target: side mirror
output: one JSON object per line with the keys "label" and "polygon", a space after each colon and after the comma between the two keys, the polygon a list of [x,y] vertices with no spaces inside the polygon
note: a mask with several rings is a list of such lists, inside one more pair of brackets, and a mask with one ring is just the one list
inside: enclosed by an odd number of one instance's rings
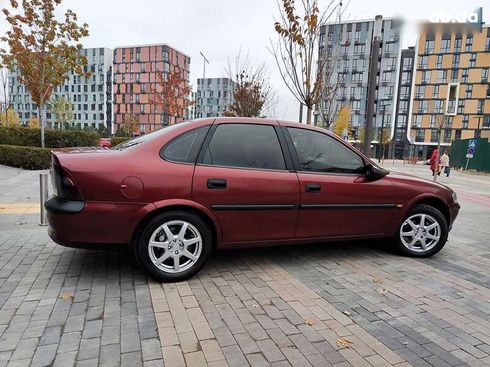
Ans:
{"label": "side mirror", "polygon": [[370,181],[374,181],[382,178],[387,175],[390,172],[379,167],[375,166],[371,164],[367,164],[365,167],[365,174],[366,178]]}

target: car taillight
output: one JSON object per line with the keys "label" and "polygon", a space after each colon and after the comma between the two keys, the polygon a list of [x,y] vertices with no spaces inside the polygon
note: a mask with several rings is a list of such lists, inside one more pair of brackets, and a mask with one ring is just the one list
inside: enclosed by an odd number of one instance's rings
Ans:
{"label": "car taillight", "polygon": [[57,157],[53,156],[52,162],[51,173],[52,182],[54,195],[63,199],[70,200],[74,200],[81,201],[82,197],[80,192],[76,186],[73,180],[69,177],[68,173],[64,170],[59,161]]}

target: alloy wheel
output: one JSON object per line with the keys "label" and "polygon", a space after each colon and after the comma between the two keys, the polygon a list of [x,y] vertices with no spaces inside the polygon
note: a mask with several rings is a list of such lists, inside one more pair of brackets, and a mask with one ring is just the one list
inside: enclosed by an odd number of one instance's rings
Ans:
{"label": "alloy wheel", "polygon": [[201,235],[195,226],[188,222],[183,220],[174,220],[165,223],[156,228],[152,234],[148,243],[148,248],[150,260],[158,269],[167,273],[180,273],[190,268],[198,261],[202,251],[202,239]]}
{"label": "alloy wheel", "polygon": [[400,227],[400,238],[403,245],[409,250],[420,253],[431,250],[439,241],[441,237],[441,229],[440,225],[436,219],[430,215],[426,214],[415,214],[406,219]]}

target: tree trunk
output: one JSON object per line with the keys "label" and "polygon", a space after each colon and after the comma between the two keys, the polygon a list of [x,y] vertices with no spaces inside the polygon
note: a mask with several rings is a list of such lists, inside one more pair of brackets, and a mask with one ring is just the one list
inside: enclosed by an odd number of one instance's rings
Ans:
{"label": "tree trunk", "polygon": [[299,117],[299,123],[302,123],[303,119],[303,105],[300,101]]}
{"label": "tree trunk", "polygon": [[309,125],[311,125],[312,121],[311,122],[312,116],[312,106],[307,106],[307,119],[306,123]]}
{"label": "tree trunk", "polygon": [[39,126],[41,130],[41,147],[45,148],[45,144],[44,127],[44,120],[42,114],[42,107],[40,107],[39,104],[37,109],[38,111],[38,116]]}

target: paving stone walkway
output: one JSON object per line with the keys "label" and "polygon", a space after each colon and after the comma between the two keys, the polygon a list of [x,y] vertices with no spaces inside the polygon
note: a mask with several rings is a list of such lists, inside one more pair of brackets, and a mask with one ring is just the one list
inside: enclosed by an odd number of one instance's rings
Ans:
{"label": "paving stone walkway", "polygon": [[[490,241],[488,237],[489,209],[485,204],[490,197],[490,185],[484,187],[485,178],[460,178],[449,182],[470,195],[478,195],[479,201],[462,199],[463,208],[444,251],[430,259],[404,258],[392,253],[376,242],[351,242],[217,252],[197,277],[181,283],[161,284],[147,278],[134,262],[129,251],[98,252],[66,248],[56,245],[48,238],[45,227],[38,227],[38,214],[24,210],[6,210],[0,214],[0,366],[269,366],[490,366]],[[36,174],[0,167],[0,204],[10,205],[35,202]],[[24,174],[35,179],[30,186],[20,183]]]}

